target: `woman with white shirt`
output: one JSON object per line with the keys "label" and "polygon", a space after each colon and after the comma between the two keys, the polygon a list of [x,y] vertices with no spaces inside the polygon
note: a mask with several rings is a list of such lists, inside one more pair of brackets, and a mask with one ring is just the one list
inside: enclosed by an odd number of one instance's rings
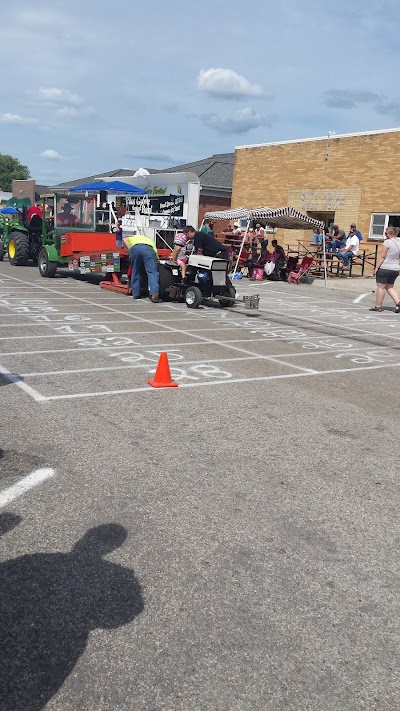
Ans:
{"label": "woman with white shirt", "polygon": [[400,313],[400,295],[394,287],[394,283],[400,272],[400,240],[397,236],[397,228],[389,226],[385,232],[386,239],[384,240],[379,261],[374,271],[377,283],[376,304],[370,311],[376,311],[381,312],[383,300],[386,292],[390,295],[395,304],[395,313]]}

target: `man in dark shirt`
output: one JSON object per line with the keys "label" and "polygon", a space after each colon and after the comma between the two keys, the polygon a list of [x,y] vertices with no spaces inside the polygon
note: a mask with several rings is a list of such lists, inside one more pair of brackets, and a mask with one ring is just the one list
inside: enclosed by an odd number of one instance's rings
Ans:
{"label": "man in dark shirt", "polygon": [[218,257],[224,259],[228,259],[228,249],[222,244],[213,236],[212,232],[208,233],[204,233],[200,231],[196,231],[192,226],[188,225],[181,230],[190,239],[194,240],[195,251],[205,256]]}

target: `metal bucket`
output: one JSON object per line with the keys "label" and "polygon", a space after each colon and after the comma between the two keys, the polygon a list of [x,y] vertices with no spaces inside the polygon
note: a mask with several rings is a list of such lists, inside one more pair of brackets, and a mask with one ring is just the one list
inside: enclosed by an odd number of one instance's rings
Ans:
{"label": "metal bucket", "polygon": [[244,301],[244,305],[246,309],[257,309],[259,308],[259,304],[260,298],[258,295],[252,295],[250,296],[245,296],[243,297]]}

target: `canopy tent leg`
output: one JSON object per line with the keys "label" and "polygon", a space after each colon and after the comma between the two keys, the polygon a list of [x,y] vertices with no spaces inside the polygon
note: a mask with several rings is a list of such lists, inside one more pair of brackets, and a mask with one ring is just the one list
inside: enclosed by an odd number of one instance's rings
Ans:
{"label": "canopy tent leg", "polygon": [[242,241],[239,251],[234,269],[232,276],[233,279],[237,273],[237,269],[239,262],[243,249],[245,243],[249,228],[250,222],[250,220],[248,220],[245,232]]}

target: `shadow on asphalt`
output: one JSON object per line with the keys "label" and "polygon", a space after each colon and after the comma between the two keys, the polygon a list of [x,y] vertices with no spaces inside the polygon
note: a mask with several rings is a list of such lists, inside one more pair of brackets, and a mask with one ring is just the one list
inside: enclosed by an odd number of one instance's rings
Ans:
{"label": "shadow on asphalt", "polygon": [[0,618],[1,622],[0,665],[2,671],[0,683],[0,708],[4,711],[40,711],[60,688],[85,650],[89,632],[97,628],[113,629],[131,622],[144,608],[141,587],[133,571],[102,559],[105,555],[122,545],[128,535],[126,529],[119,524],[111,523],[89,529],[68,553],[28,554],[0,564]]}
{"label": "shadow on asphalt", "polygon": [[[1,536],[7,533],[17,526],[23,519],[19,516],[10,512],[0,513],[0,536]],[[2,451],[0,449],[0,454]],[[1,459],[1,453],[0,456]]]}
{"label": "shadow on asphalt", "polygon": [[6,385],[10,385],[24,380],[24,378],[17,374],[13,373],[8,374],[4,374],[0,373],[0,387]]}

